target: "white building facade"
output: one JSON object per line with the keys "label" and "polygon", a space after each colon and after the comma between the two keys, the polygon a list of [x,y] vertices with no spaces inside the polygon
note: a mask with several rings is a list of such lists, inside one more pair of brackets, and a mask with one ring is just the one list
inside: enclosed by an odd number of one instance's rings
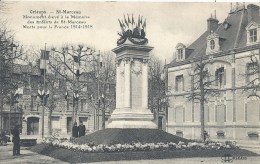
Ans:
{"label": "white building facade", "polygon": [[[228,16],[223,23],[220,24],[216,17],[207,19],[208,29],[188,47],[181,43],[176,46],[176,58],[166,66],[168,70],[168,94],[169,102],[167,127],[169,132],[187,138],[197,139],[200,138],[201,119],[200,118],[200,101],[188,98],[195,85],[195,80],[193,74],[194,69],[201,58],[210,61],[205,67],[211,76],[211,80],[213,80],[214,88],[218,90],[219,95],[215,96],[209,96],[205,104],[204,109],[205,130],[208,132],[211,139],[240,140],[259,140],[260,126],[260,100],[253,96],[249,97],[250,93],[244,89],[250,81],[260,76],[259,74],[253,74],[249,76],[251,68],[251,55],[259,62],[260,50],[260,23],[259,6],[250,4],[246,7],[238,7],[230,12]],[[257,94],[260,95],[258,90]]]}

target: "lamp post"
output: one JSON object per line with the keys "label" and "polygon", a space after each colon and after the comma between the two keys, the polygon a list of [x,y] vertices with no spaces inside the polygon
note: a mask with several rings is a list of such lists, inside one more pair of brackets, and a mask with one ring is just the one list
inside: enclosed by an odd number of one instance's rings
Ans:
{"label": "lamp post", "polygon": [[10,103],[9,118],[9,132],[11,135],[11,118],[12,108],[14,108],[14,104],[16,100],[17,94],[12,92],[11,90],[10,95],[10,99],[9,103]]}
{"label": "lamp post", "polygon": [[49,96],[49,90],[48,90],[42,89],[44,90],[38,90],[38,95],[41,100],[42,110],[42,138],[44,138],[44,120],[45,106],[47,104],[47,100]]}
{"label": "lamp post", "polygon": [[66,107],[67,107],[67,111],[69,111],[69,94],[67,90],[65,94],[65,99],[67,104]]}
{"label": "lamp post", "polygon": [[102,129],[105,129],[105,99],[103,94],[102,93],[101,99],[102,105],[103,103],[102,114]]}
{"label": "lamp post", "polygon": [[[3,87],[4,79],[4,73],[5,69],[4,68],[5,62],[5,58],[3,54],[0,54],[0,116],[1,114],[0,119],[0,129],[3,129],[3,103],[4,105],[3,98],[3,89],[4,85]],[[4,46],[7,41],[2,38],[0,38],[0,47],[4,47]]]}
{"label": "lamp post", "polygon": [[[96,113],[97,115],[97,130],[99,130],[99,121],[100,123],[99,119],[100,121],[99,116],[100,118],[99,114],[101,102],[100,91],[100,70],[102,67],[102,60],[100,52],[100,49],[99,52],[97,56],[98,56],[98,61],[97,68],[98,66],[97,75],[97,92],[98,104],[98,108]],[[102,121],[103,123],[103,120]]]}
{"label": "lamp post", "polygon": [[18,88],[15,93],[15,99],[14,103],[16,103],[15,116],[16,118],[17,114],[18,111],[18,123],[21,129],[22,129],[22,124],[21,117],[19,117],[23,114],[22,113],[21,101],[20,96],[24,95],[23,94],[23,88],[20,87],[23,85],[23,82],[19,81],[17,85],[18,87]]}
{"label": "lamp post", "polygon": [[100,103],[100,92],[99,94],[100,90],[100,85],[99,80],[100,76],[99,78],[100,64],[100,52],[99,50],[98,59],[98,63],[97,67],[98,65],[97,76],[97,90],[98,104],[98,108],[96,114],[97,112],[97,130],[99,130],[99,117]]}
{"label": "lamp post", "polygon": [[[76,119],[78,107],[79,94],[77,90],[75,92],[74,90],[73,97],[73,115],[72,126],[75,121],[76,123],[77,117]],[[76,112],[74,111],[75,107],[76,104]]]}
{"label": "lamp post", "polygon": [[[13,43],[13,40],[12,43],[7,47],[10,47],[11,53],[11,63],[10,78],[10,85],[12,85],[13,67],[13,63],[14,65],[13,61],[14,51],[15,49],[15,52],[18,46]],[[11,113],[12,103],[13,95],[12,90],[11,88],[10,97],[10,104],[9,119],[9,133],[11,133]]]}
{"label": "lamp post", "polygon": [[[165,121],[167,121],[166,118],[167,120],[168,110],[167,112],[168,108],[168,101],[167,97],[165,97],[161,99],[160,102],[159,106],[160,106],[158,114],[158,121],[159,119],[159,113],[162,112],[165,118]],[[167,130],[167,127],[163,128],[163,122],[162,124],[162,128],[166,130]],[[159,122],[158,123],[159,125]]]}
{"label": "lamp post", "polygon": [[161,98],[163,99],[158,98],[157,101],[157,106],[158,106],[156,114],[156,120],[157,118],[156,122],[157,120],[158,129],[161,128],[163,128],[164,130],[163,125],[162,123],[162,127],[159,127],[160,123],[159,120],[160,122],[160,113],[161,111],[166,118],[167,118],[167,114],[168,100],[166,97]]}

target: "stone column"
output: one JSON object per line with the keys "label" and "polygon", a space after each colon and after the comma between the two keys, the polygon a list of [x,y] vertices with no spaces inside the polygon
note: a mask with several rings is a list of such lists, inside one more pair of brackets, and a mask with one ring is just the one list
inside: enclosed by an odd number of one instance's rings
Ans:
{"label": "stone column", "polygon": [[147,59],[143,59],[142,70],[142,108],[144,109],[148,109],[148,61]]}
{"label": "stone column", "polygon": [[116,65],[116,109],[117,109],[121,107],[121,100],[120,96],[121,98],[120,92],[121,94],[120,87],[121,87],[120,84],[121,84],[120,79],[120,63],[119,61],[115,61],[117,62]]}
{"label": "stone column", "polygon": [[124,92],[125,93],[124,96],[124,106],[125,108],[129,108],[131,107],[130,104],[130,65],[131,63],[130,58],[126,58],[125,61],[125,72],[124,70],[125,74],[124,76],[125,80],[124,83],[125,87]]}

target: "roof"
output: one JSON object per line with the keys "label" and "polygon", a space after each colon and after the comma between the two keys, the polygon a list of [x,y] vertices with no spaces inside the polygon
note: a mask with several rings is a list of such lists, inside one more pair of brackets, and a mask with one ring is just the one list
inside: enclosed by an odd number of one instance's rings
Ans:
{"label": "roof", "polygon": [[[220,52],[225,52],[230,51],[236,49],[240,49],[247,46],[246,44],[247,38],[246,36],[247,32],[245,28],[250,22],[248,22],[248,14],[247,9],[241,9],[234,12],[230,13],[224,22],[229,24],[229,28],[225,29],[224,27],[224,23],[218,24],[218,26],[215,32],[217,34],[218,34],[222,42],[220,46]],[[206,55],[207,37],[209,36],[209,32],[205,31],[202,35],[193,42],[187,49],[191,49],[194,51],[190,51],[190,54],[188,54],[186,59],[182,61],[176,61],[176,59],[175,59],[170,63],[166,66],[169,67],[173,67],[189,63],[191,62],[199,56]],[[252,18],[253,22],[260,24],[260,16],[256,16]]]}

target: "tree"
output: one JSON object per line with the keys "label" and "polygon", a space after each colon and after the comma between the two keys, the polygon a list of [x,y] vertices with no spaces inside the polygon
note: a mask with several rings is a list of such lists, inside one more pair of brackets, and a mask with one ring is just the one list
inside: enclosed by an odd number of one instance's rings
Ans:
{"label": "tree", "polygon": [[203,56],[201,56],[199,61],[195,62],[194,63],[193,69],[191,75],[190,75],[192,79],[191,90],[189,91],[188,100],[198,100],[200,103],[200,112],[201,132],[201,137],[202,141],[204,141],[205,121],[204,108],[207,101],[209,97],[213,96],[217,96],[219,94],[219,90],[217,89],[215,84],[214,84],[218,78],[214,78],[207,69],[208,65],[212,64],[212,60],[208,60]]}
{"label": "tree", "polygon": [[250,56],[250,61],[246,66],[246,70],[247,68],[246,74],[244,76],[246,79],[246,85],[244,87],[243,92],[247,92],[248,94],[248,98],[251,97],[253,97],[260,98],[260,92],[259,94],[260,84],[260,64],[259,60],[260,54],[258,53],[252,52]]}
{"label": "tree", "polygon": [[[49,135],[51,135],[53,131],[52,127],[51,129],[51,121],[52,113],[57,106],[57,102],[64,99],[63,96],[60,96],[61,92],[60,94],[61,89],[65,89],[65,85],[59,85],[59,82],[63,81],[63,78],[62,78],[56,74],[48,74],[46,78],[47,88],[51,90],[48,100],[46,103],[46,107],[49,109],[48,116],[48,126],[49,132],[48,130]],[[64,86],[62,87],[60,89],[60,86]],[[58,84],[59,86],[56,85]]]}
{"label": "tree", "polygon": [[163,78],[162,79],[164,69],[162,61],[158,58],[153,55],[151,55],[149,67],[149,84],[148,93],[149,97],[148,98],[149,107],[152,111],[154,114],[155,118],[157,121],[159,112],[161,110],[162,106],[166,104],[166,103],[165,82]]}
{"label": "tree", "polygon": [[[114,109],[115,107],[115,84],[116,68],[114,62],[115,64],[115,55],[111,52],[110,51],[102,54],[102,65],[101,67],[96,65],[96,62],[92,63],[92,68],[90,80],[91,78],[92,80],[90,85],[88,85],[89,90],[88,91],[92,98],[90,106],[91,105],[96,111],[97,109],[97,115],[99,115],[99,111],[101,110],[102,116],[102,129],[106,128],[105,127],[105,113],[107,109]],[[99,121],[99,116],[97,121],[98,123]]]}
{"label": "tree", "polygon": [[[101,108],[102,114],[102,128],[105,128],[105,110],[108,108],[113,108],[115,101],[115,94],[110,94],[109,90],[114,90],[113,86],[115,78],[115,65],[114,67],[115,56],[110,52],[105,52],[104,54],[96,53],[95,54],[95,50],[86,46],[80,45],[76,47],[70,46],[70,49],[68,46],[63,48],[59,51],[55,49],[52,49],[53,55],[51,60],[50,58],[50,65],[51,69],[63,78],[66,82],[70,84],[71,88],[70,89],[79,94],[83,94],[84,88],[87,88],[87,94],[90,99],[90,106],[94,108],[98,115]],[[75,115],[77,115],[78,107],[78,103],[76,103],[76,108]],[[73,117],[73,123],[75,120]]]}
{"label": "tree", "polygon": [[[4,99],[8,100],[9,102],[12,98],[12,94],[17,87],[17,82],[12,80],[13,66],[15,61],[20,58],[23,54],[23,47],[15,44],[14,39],[14,35],[6,28],[4,22],[0,27],[0,98],[1,118],[1,129],[2,127],[2,122]],[[9,95],[11,96],[9,98],[8,94]]]}
{"label": "tree", "polygon": [[[88,70],[87,63],[95,61],[95,50],[87,46],[82,45],[78,45],[76,46],[65,46],[63,47],[59,50],[55,48],[52,48],[52,55],[50,59],[49,65],[51,69],[55,74],[61,76],[66,82],[65,86],[66,85],[70,84],[71,88],[69,89],[73,90],[73,109],[72,120],[72,124],[76,121],[74,116],[77,116],[78,108],[79,108],[78,101],[78,97],[81,93],[82,89],[86,87],[86,81],[81,81],[81,75]],[[76,110],[75,111],[74,106],[76,106]]]}

